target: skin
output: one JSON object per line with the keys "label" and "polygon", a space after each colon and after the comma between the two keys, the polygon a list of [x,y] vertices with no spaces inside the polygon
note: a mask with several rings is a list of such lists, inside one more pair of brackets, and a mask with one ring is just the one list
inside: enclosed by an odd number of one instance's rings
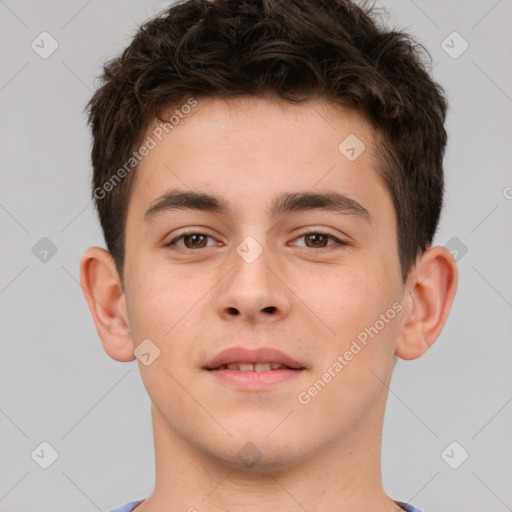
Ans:
{"label": "skin", "polygon": [[[418,258],[403,286],[399,261],[395,214],[391,197],[379,175],[371,129],[357,113],[336,108],[323,101],[298,106],[270,97],[228,99],[198,99],[198,107],[147,154],[138,171],[128,208],[124,284],[109,252],[93,246],[84,253],[81,264],[81,283],[106,354],[118,361],[131,361],[140,342],[149,338],[161,352],[149,367],[138,361],[142,378],[151,400],[156,460],[156,482],[153,494],[136,508],[137,512],[172,510],[209,512],[231,510],[255,511],[319,511],[402,510],[383,490],[380,468],[381,435],[388,387],[397,357],[410,360],[421,356],[437,339],[449,313],[457,285],[457,269],[452,255],[444,247],[430,247]],[[264,391],[240,391],[220,382],[202,367],[224,347],[276,347],[307,366],[296,378]],[[323,211],[290,212],[275,218],[266,208],[278,193],[319,190],[340,192],[364,206],[372,216],[369,223],[360,216]],[[150,224],[142,222],[144,213],[159,195],[171,188],[206,192],[222,196],[232,204],[233,216],[199,211],[172,211],[156,216]],[[402,310],[305,406],[296,397],[319,379],[365,328],[373,325],[396,302]],[[337,148],[350,133],[365,142],[366,150],[352,163]],[[259,257],[249,265],[235,250],[250,235],[263,249]],[[184,232],[186,227],[210,237],[201,243],[183,239],[177,242],[183,253],[163,245]],[[236,455],[250,441],[261,452],[261,459],[250,469]],[[330,239],[302,236],[306,230],[310,234],[326,232],[347,242],[340,246]]]}

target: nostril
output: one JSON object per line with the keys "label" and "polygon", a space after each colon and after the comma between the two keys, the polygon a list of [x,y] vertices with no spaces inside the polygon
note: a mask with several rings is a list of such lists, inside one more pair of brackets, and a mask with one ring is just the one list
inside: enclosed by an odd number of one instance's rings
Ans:
{"label": "nostril", "polygon": [[269,313],[274,313],[276,311],[276,307],[272,306],[268,307],[267,307],[262,310]]}

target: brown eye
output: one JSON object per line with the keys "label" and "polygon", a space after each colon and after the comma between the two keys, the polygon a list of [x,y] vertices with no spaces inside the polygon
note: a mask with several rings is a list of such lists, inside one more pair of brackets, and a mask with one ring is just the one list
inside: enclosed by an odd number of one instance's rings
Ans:
{"label": "brown eye", "polygon": [[206,241],[208,237],[204,235],[200,234],[192,234],[190,235],[184,235],[183,238],[185,246],[192,249],[195,248],[201,248],[205,246],[205,241]]}
{"label": "brown eye", "polygon": [[[303,247],[314,249],[321,249],[326,248],[330,246],[343,245],[347,245],[347,243],[332,235],[327,233],[312,231],[313,232],[304,233],[295,240],[305,239],[305,244]],[[329,243],[329,239],[335,242],[330,244]]]}
{"label": "brown eye", "polygon": [[312,245],[308,245],[306,241],[306,246],[315,248],[316,247],[324,247],[327,245],[329,237],[327,235],[319,233],[312,233],[314,234],[310,234],[304,235],[305,241],[310,240]]}
{"label": "brown eye", "polygon": [[[173,239],[165,245],[167,247],[176,248],[176,250],[197,249],[201,249],[207,247],[206,243],[208,239],[214,239],[207,235],[201,233],[193,232],[190,233],[185,233]],[[176,243],[182,241],[183,241],[183,245]]]}

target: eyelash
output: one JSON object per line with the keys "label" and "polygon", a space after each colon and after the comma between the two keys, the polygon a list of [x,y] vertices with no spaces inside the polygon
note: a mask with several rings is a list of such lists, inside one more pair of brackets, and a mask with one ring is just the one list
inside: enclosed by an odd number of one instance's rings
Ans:
{"label": "eyelash", "polygon": [[[325,247],[321,247],[317,249],[308,247],[303,247],[306,249],[311,249],[317,251],[320,249],[327,249],[336,245],[341,246],[345,246],[349,245],[348,243],[327,232],[319,231],[315,231],[317,230],[303,233],[293,240],[297,240],[306,236],[315,234],[316,235],[321,235],[327,237],[337,243]],[[180,240],[186,236],[195,235],[202,235],[213,239],[213,237],[197,231],[189,231],[182,234],[174,238],[164,246],[170,248],[179,252],[196,251],[199,249],[193,249],[178,247],[172,247],[176,242]]]}

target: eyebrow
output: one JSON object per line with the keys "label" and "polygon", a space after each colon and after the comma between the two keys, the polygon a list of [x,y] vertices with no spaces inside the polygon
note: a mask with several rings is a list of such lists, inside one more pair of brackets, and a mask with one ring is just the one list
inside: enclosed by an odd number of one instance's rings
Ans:
{"label": "eyebrow", "polygon": [[[297,192],[285,193],[274,198],[270,208],[271,215],[275,216],[295,212],[300,212],[316,210],[333,212],[339,214],[356,216],[361,218],[370,224],[372,223],[372,218],[368,210],[357,201],[337,192],[327,191],[323,192]],[[229,215],[233,213],[231,206],[227,200],[220,196],[194,191],[187,191],[172,189],[155,199],[145,213],[143,217],[143,222],[148,223],[160,214],[172,211],[181,211],[192,210]]]}

